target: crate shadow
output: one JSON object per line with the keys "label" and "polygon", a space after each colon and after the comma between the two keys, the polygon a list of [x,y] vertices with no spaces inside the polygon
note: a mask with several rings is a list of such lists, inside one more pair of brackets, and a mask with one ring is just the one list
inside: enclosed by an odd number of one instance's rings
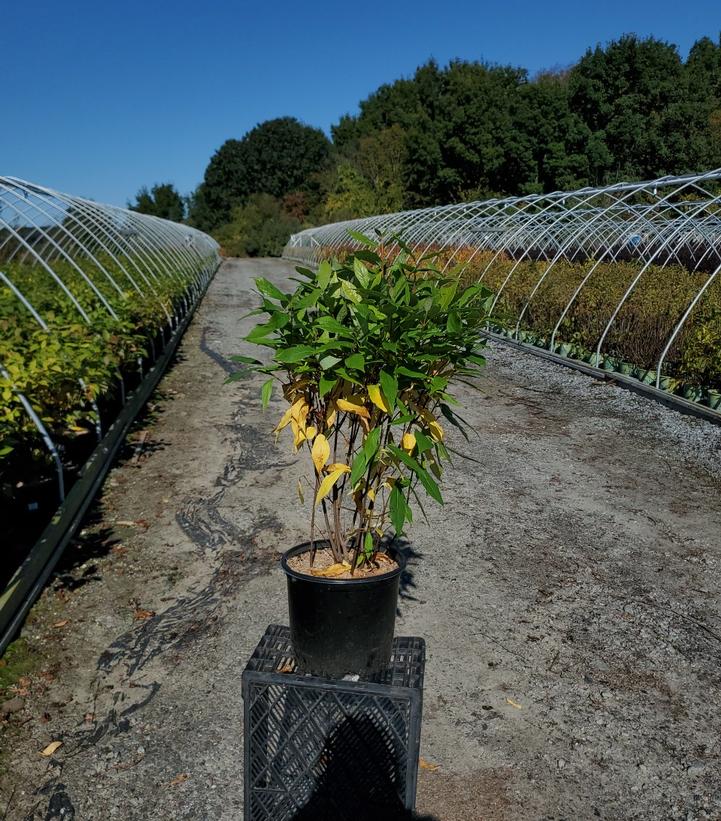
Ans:
{"label": "crate shadow", "polygon": [[307,803],[292,817],[292,821],[438,821],[437,817],[417,814],[405,808],[399,796],[399,787],[404,783],[404,775],[399,771],[398,762],[402,758],[396,748],[397,742],[391,733],[384,732],[366,715],[347,716],[330,734],[315,765],[316,786]]}

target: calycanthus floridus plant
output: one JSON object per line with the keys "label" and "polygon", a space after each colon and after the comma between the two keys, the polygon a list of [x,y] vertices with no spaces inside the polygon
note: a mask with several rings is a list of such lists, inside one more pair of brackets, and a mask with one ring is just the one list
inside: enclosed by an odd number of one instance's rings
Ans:
{"label": "calycanthus floridus plant", "polygon": [[[255,280],[263,305],[251,313],[268,315],[243,339],[273,349],[272,361],[267,364],[243,355],[233,359],[271,377],[261,387],[263,408],[268,405],[277,380],[289,405],[275,429],[276,434],[290,428],[296,452],[305,447],[311,455],[313,474],[307,482],[312,495],[311,532],[311,566],[319,535],[331,549],[334,563],[313,575],[334,576],[370,571],[386,558],[380,547],[389,522],[398,537],[413,519],[412,506],[417,502],[422,511],[419,488],[438,503],[444,503],[438,485],[449,450],[444,443],[444,423],[464,429],[465,423],[450,407],[458,404],[448,389],[452,377],[475,377],[483,364],[481,332],[493,296],[481,283],[461,288],[456,270],[444,274],[434,266],[433,256],[417,258],[397,236],[384,246],[355,231],[350,234],[365,246],[343,260],[322,261],[316,273],[299,266],[295,290],[286,294],[264,278]],[[304,486],[299,480],[298,493],[303,502]],[[398,254],[389,262],[389,247]]]}

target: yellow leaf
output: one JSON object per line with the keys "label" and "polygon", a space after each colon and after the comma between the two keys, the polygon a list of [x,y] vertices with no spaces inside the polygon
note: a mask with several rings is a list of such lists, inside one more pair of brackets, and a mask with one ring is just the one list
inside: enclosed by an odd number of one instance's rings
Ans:
{"label": "yellow leaf", "polygon": [[368,395],[372,403],[378,407],[378,408],[387,413],[390,411],[387,401],[383,395],[380,386],[380,385],[368,385]]}
{"label": "yellow leaf", "polygon": [[304,377],[283,386],[283,393],[285,398],[292,404],[295,396],[299,391],[303,391],[311,381],[309,377]]}
{"label": "yellow leaf", "polygon": [[376,496],[375,491],[372,488],[368,489],[367,494],[368,498],[374,501]]}
{"label": "yellow leaf", "polygon": [[408,432],[403,435],[402,439],[401,446],[404,451],[410,455],[413,451],[416,446],[416,436],[412,433]]}
{"label": "yellow leaf", "polygon": [[434,441],[438,442],[443,440],[444,434],[443,429],[437,421],[434,420],[429,423],[429,429],[432,437]]}
{"label": "yellow leaf", "polygon": [[346,412],[355,414],[363,418],[369,418],[369,411],[362,405],[339,397],[336,401],[338,409]]}
{"label": "yellow leaf", "polygon": [[300,446],[305,439],[306,438],[305,433],[298,424],[295,419],[291,419],[291,426],[293,431],[294,437],[294,445],[296,452]]}
{"label": "yellow leaf", "polygon": [[419,757],[419,764],[421,768],[429,771],[433,772],[439,769],[440,765],[434,763],[428,762],[424,757]]}
{"label": "yellow leaf", "polygon": [[335,408],[331,406],[327,415],[326,420],[326,425],[329,430],[332,428],[335,423],[336,417],[336,412]]}
{"label": "yellow leaf", "polygon": [[351,565],[346,562],[336,563],[324,569],[311,569],[311,573],[313,576],[324,577],[332,577],[341,575],[351,569]]}
{"label": "yellow leaf", "polygon": [[310,441],[314,439],[317,433],[317,428],[314,426],[307,427],[305,432],[306,438]]}
{"label": "yellow leaf", "polygon": [[48,757],[52,756],[62,745],[64,743],[61,741],[53,741],[48,745],[41,751],[41,755]]}
{"label": "yellow leaf", "polygon": [[346,471],[344,470],[338,469],[326,475],[321,483],[316,496],[315,503],[317,505],[328,495],[335,483]]}
{"label": "yellow leaf", "polygon": [[300,479],[299,477],[297,484],[297,491],[299,499],[302,505],[303,503],[304,505],[304,496],[302,488],[302,484]]}
{"label": "yellow leaf", "polygon": [[347,465],[343,463],[333,463],[326,466],[325,470],[328,472],[340,471],[343,473],[347,473],[351,472],[351,468]]}
{"label": "yellow leaf", "polygon": [[[299,422],[304,407],[308,407],[305,398],[301,397],[292,404],[291,409],[291,417]],[[307,410],[306,415],[307,417]]]}
{"label": "yellow leaf", "polygon": [[326,438],[323,434],[319,434],[315,439],[311,453],[313,462],[318,473],[321,473],[330,455],[330,446]]}
{"label": "yellow leaf", "polygon": [[284,429],[288,425],[291,420],[292,411],[292,407],[289,407],[286,411],[278,424],[274,430],[275,433],[277,433]]}

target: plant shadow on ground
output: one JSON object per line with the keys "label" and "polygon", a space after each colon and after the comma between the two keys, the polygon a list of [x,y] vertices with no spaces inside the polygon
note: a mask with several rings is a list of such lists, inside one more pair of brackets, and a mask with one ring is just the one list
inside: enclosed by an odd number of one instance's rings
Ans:
{"label": "plant shadow on ground", "polygon": [[315,786],[309,800],[293,817],[292,821],[438,821],[434,816],[417,814],[405,808],[399,796],[405,785],[404,773],[405,751],[401,749],[391,729],[378,724],[368,715],[347,715],[330,734],[313,768],[312,774],[315,779]]}
{"label": "plant shadow on ground", "polygon": [[397,609],[397,615],[401,615],[401,610],[400,605],[402,601],[416,601],[417,599],[414,593],[417,586],[414,579],[414,572],[413,567],[416,563],[424,558],[423,554],[415,549],[412,543],[403,537],[396,537],[388,541],[387,546],[399,551],[406,560],[406,567],[401,574],[400,578],[399,593],[399,605]]}

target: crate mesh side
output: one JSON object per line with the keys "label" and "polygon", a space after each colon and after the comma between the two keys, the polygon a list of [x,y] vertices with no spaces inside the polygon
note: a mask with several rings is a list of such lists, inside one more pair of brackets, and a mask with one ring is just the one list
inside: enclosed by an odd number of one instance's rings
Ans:
{"label": "crate mesh side", "polygon": [[341,689],[323,690],[290,682],[281,684],[252,681],[247,690],[248,726],[244,729],[250,736],[251,761],[246,763],[246,777],[250,779],[251,818],[255,821],[313,818],[332,818],[336,821],[349,817],[357,817],[358,805],[373,808],[403,807],[403,793],[409,762],[411,703],[409,698],[395,698]]}
{"label": "crate mesh side", "polygon": [[[391,661],[388,667],[378,674],[368,678],[370,682],[394,686],[418,689],[422,688],[425,659],[425,644],[422,638],[414,637],[396,637],[393,641]],[[277,672],[294,673],[296,668],[291,645],[289,627],[281,625],[270,625],[255,650],[246,668],[255,672],[273,673]]]}

